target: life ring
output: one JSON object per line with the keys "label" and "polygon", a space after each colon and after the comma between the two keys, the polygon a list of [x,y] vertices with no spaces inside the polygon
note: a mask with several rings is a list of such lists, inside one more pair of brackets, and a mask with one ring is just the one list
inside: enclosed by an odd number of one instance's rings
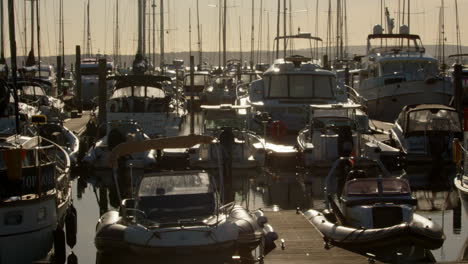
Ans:
{"label": "life ring", "polygon": [[286,135],[287,131],[286,125],[281,121],[274,121],[270,127],[270,134],[273,138],[278,139],[283,137]]}

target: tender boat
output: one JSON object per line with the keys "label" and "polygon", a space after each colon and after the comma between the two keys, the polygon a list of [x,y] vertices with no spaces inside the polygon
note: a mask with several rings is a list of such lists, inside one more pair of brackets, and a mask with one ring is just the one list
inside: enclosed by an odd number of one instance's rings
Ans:
{"label": "tender boat", "polygon": [[361,133],[366,133],[369,127],[367,115],[361,110],[362,106],[357,104],[328,104],[323,105],[310,105],[309,125],[299,132],[297,139],[298,149],[301,154],[302,163],[303,167],[330,168],[334,161],[342,157],[355,156],[359,156],[361,140]]}
{"label": "tender boat", "polygon": [[[102,216],[97,224],[95,242],[97,250],[97,261],[103,260],[116,254],[133,255],[137,257],[156,257],[169,256],[176,257],[187,255],[195,257],[201,255],[209,255],[211,260],[217,259],[224,260],[230,259],[235,251],[239,252],[242,257],[248,257],[250,252],[260,246],[266,250],[273,247],[277,236],[261,211],[249,212],[243,208],[232,203],[224,204],[223,182],[221,173],[219,188],[213,177],[205,171],[185,170],[153,172],[146,173],[142,175],[130,174],[131,180],[135,187],[130,196],[123,200],[118,211],[114,210],[107,212]],[[154,139],[136,143],[126,143],[119,145],[113,149],[112,165],[121,156],[150,149],[181,148],[188,148],[198,144],[209,144],[215,139],[211,137],[193,135],[159,139]],[[114,174],[115,178],[123,176]]]}
{"label": "tender boat", "polygon": [[107,103],[107,121],[110,122],[125,120],[132,120],[138,123],[146,134],[152,138],[159,136],[168,136],[177,134],[183,117],[187,112],[185,108],[185,102],[180,101],[167,93],[164,89],[166,83],[171,81],[170,77],[147,75],[129,75],[127,76],[115,76],[111,78],[116,81],[114,90]]}
{"label": "tender boat", "polygon": [[442,228],[431,220],[413,212],[417,201],[411,195],[411,189],[406,179],[392,177],[380,161],[371,160],[366,158],[341,158],[335,162],[326,179],[325,197],[327,208],[322,212],[312,209],[304,213],[308,220],[322,233],[327,246],[334,245],[358,252],[363,254],[384,249],[390,252],[406,248],[418,247],[425,249],[436,249],[441,247],[445,238]]}
{"label": "tender boat", "polygon": [[462,129],[460,123],[458,114],[454,108],[442,105],[414,105],[404,107],[394,124],[391,130],[391,136],[390,145],[401,150],[405,158],[405,170],[413,187],[442,187],[446,188],[451,186],[456,173],[456,167],[452,157],[452,142],[454,138],[462,139]]}
{"label": "tender boat", "polygon": [[247,119],[249,114],[247,106],[221,105],[201,105],[202,112],[203,128],[202,134],[215,137],[220,146],[209,144],[196,145],[189,150],[191,167],[196,167],[205,169],[212,168],[218,168],[219,165],[217,149],[221,147],[223,157],[223,161],[230,159],[232,168],[239,169],[263,167],[265,159],[265,149],[260,138],[247,130]]}
{"label": "tender boat", "polygon": [[448,105],[454,94],[450,79],[440,74],[438,60],[426,54],[419,35],[410,34],[407,26],[403,25],[398,34],[384,33],[381,25],[375,25],[372,34],[368,35],[367,42],[367,55],[361,58],[361,69],[351,71],[352,87],[367,100],[367,105],[370,118],[392,123],[397,117],[403,107],[407,105],[422,104],[439,104]]}

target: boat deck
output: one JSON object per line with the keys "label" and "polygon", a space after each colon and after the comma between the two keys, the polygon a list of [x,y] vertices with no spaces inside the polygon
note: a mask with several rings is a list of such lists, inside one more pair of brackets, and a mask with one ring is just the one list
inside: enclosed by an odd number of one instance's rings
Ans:
{"label": "boat deck", "polygon": [[[301,214],[296,214],[296,210],[286,210],[277,212],[271,211],[265,211],[268,221],[273,227],[280,237],[276,242],[277,248],[267,255],[265,259],[265,264],[282,264],[287,263],[291,264],[332,263],[368,263],[367,257],[337,247],[333,247],[329,250],[324,249],[324,243],[321,235],[309,221]],[[281,239],[284,239],[284,249],[282,249],[282,244]]]}

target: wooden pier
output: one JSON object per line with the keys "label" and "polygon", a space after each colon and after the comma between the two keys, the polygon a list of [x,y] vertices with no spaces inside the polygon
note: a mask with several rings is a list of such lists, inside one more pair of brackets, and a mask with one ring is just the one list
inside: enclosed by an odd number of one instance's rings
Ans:
{"label": "wooden pier", "polygon": [[[326,250],[323,241],[321,234],[315,228],[301,213],[297,214],[295,210],[285,210],[276,212],[272,211],[265,211],[268,221],[273,227],[280,237],[276,242],[277,248],[267,255],[265,259],[265,264],[297,264],[330,263],[368,263],[367,257],[336,247]],[[281,239],[284,239],[284,249],[282,249]]]}

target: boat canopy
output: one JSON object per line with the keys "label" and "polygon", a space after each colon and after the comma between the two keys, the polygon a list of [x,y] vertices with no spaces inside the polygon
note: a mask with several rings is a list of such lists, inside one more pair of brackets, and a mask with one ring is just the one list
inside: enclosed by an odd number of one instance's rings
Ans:
{"label": "boat canopy", "polygon": [[188,171],[184,172],[176,172],[160,173],[152,175],[146,175],[141,181],[138,192],[138,197],[149,196],[177,195],[196,194],[209,193],[213,192],[213,187],[210,183],[209,175],[205,172],[193,171]]}
{"label": "boat canopy", "polygon": [[395,54],[402,53],[425,53],[425,49],[419,36],[420,35],[408,34],[369,34],[368,37],[367,50],[368,54],[386,54],[390,53]]}
{"label": "boat canopy", "polygon": [[146,86],[132,86],[130,87],[126,87],[120,88],[114,91],[110,99],[122,98],[129,97],[136,97],[157,98],[162,98],[166,97],[164,92],[161,88]]}
{"label": "boat canopy", "polygon": [[335,77],[334,75],[304,74],[281,74],[277,75],[271,75],[265,78],[267,87],[267,98],[282,98],[319,99],[335,99],[334,89],[336,85]]}
{"label": "boat canopy", "polygon": [[[405,133],[411,132],[422,131],[448,131],[461,132],[461,128],[458,113],[454,110],[435,108],[423,108],[421,109],[409,111],[406,122],[407,124]],[[401,120],[397,120],[400,122],[405,121]]]}

